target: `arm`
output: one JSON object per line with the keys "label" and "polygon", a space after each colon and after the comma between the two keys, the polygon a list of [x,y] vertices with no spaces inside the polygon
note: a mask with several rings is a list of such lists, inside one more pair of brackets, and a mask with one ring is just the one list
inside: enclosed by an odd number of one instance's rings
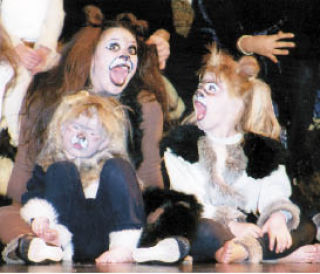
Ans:
{"label": "arm", "polygon": [[292,246],[292,238],[290,234],[290,230],[295,229],[298,225],[300,220],[299,216],[300,212],[299,208],[290,201],[289,198],[291,191],[290,182],[285,170],[284,166],[279,166],[278,170],[275,171],[264,181],[260,192],[259,205],[260,216],[258,220],[258,224],[262,229],[262,234],[268,234],[269,240],[269,250],[275,250],[277,254]]}
{"label": "arm", "polygon": [[161,161],[159,149],[159,143],[163,133],[163,113],[160,104],[155,100],[142,103],[142,110],[143,120],[140,126],[143,132],[141,144],[141,148],[143,156],[143,160],[137,171],[137,175],[143,182],[145,186],[157,186],[163,189],[163,183],[160,168],[160,163]]}

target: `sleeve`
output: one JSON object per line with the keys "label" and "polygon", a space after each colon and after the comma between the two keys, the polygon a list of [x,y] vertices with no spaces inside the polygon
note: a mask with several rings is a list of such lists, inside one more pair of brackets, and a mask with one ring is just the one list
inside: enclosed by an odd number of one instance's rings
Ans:
{"label": "sleeve", "polygon": [[46,47],[50,49],[54,52],[56,52],[57,44],[60,35],[62,30],[64,19],[63,1],[61,0],[51,0],[50,3],[47,13],[46,19],[43,23],[43,24],[40,36],[36,44],[36,47],[42,46]]}
{"label": "sleeve", "polygon": [[299,224],[300,220],[300,210],[295,204],[291,202],[289,198],[291,195],[291,188],[290,181],[287,174],[284,166],[280,165],[278,169],[270,174],[271,175],[263,179],[262,185],[258,201],[258,208],[260,215],[257,224],[261,227],[268,219],[272,213],[280,211],[285,211],[291,214],[292,218],[289,218],[287,221],[288,228],[291,230],[296,228]]}
{"label": "sleeve", "polygon": [[43,198],[44,194],[44,190],[45,185],[44,182],[45,174],[41,167],[37,165],[36,165],[33,171],[32,176],[28,182],[27,183],[27,192],[25,192],[22,196],[21,200],[23,204],[27,203],[30,199],[37,198]]}
{"label": "sleeve", "polygon": [[142,108],[143,120],[140,126],[143,132],[141,147],[142,152],[143,156],[143,160],[137,171],[137,175],[143,182],[144,186],[156,186],[163,187],[163,183],[161,174],[160,163],[161,161],[159,149],[159,143],[163,133],[163,113],[160,105],[156,100],[142,103]]}

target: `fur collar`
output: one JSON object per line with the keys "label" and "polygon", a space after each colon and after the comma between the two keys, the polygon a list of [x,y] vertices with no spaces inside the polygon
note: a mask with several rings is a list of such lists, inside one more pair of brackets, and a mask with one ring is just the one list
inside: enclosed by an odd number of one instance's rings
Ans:
{"label": "fur collar", "polygon": [[[247,159],[245,171],[246,170],[248,176],[258,179],[270,175],[273,171],[277,169],[280,164],[286,164],[286,151],[278,141],[260,135],[249,133],[244,135],[243,141],[240,146],[243,148],[243,152]],[[184,125],[178,127],[170,132],[161,142],[160,147],[162,157],[166,148],[171,148],[172,152],[188,161],[192,163],[199,161],[199,157],[198,142],[200,137],[206,134],[195,125]],[[230,164],[232,166],[232,160]]]}

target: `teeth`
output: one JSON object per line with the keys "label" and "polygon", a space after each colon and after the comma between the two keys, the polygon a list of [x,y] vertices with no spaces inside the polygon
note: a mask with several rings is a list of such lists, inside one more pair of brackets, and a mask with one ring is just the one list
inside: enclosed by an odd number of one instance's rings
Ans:
{"label": "teeth", "polygon": [[205,106],[206,106],[206,102],[204,97],[200,96],[198,96],[197,95],[196,100],[201,103]]}

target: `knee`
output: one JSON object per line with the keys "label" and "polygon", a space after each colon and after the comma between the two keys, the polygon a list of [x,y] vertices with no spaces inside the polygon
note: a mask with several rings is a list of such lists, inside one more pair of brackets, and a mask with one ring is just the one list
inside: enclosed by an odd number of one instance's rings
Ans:
{"label": "knee", "polygon": [[62,162],[58,162],[51,165],[49,167],[46,173],[46,187],[52,188],[53,187],[58,190],[67,191],[65,190],[71,191],[75,186],[75,184],[71,182],[79,181],[80,179],[78,171],[76,167],[73,163],[65,161]]}
{"label": "knee", "polygon": [[119,158],[114,158],[106,161],[102,170],[100,178],[100,187],[101,191],[110,191],[111,188],[114,193],[126,193],[130,192],[130,193],[138,191],[139,188],[137,180],[135,171],[129,162],[123,159]]}

